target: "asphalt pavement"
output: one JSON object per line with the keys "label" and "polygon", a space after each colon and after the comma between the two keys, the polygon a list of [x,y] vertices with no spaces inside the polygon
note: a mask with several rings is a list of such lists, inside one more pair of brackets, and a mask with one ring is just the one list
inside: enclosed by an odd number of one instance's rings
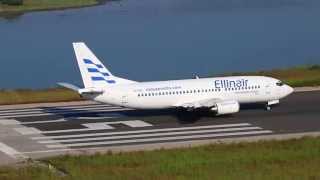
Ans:
{"label": "asphalt pavement", "polygon": [[276,139],[300,137],[306,135],[320,135],[320,91],[311,91],[305,92],[299,91],[282,100],[279,106],[273,107],[271,111],[266,111],[262,105],[250,105],[242,106],[241,112],[231,115],[217,117],[207,112],[188,112],[172,110],[136,110],[91,102],[56,103],[31,105],[0,106],[0,163],[5,164],[25,160],[29,158],[41,158],[61,154],[90,153],[112,151],[126,151],[181,147],[224,141],[228,142],[247,141],[265,139]]}

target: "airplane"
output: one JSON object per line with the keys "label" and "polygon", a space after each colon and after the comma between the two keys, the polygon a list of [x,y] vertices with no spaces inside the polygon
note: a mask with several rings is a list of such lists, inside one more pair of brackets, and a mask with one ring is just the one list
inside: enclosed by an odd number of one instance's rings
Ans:
{"label": "airplane", "polygon": [[74,85],[67,83],[58,83],[59,85],[77,92],[83,97],[97,102],[134,109],[184,109],[188,111],[194,111],[200,109],[215,113],[215,115],[223,115],[237,113],[240,109],[240,104],[255,103],[265,103],[265,107],[269,111],[273,105],[279,104],[280,100],[293,92],[293,88],[279,80],[274,78],[262,76],[235,76],[225,77],[203,78],[197,77],[194,79],[159,81],[143,82],[138,82],[121,78],[112,74],[101,62],[83,42],[75,42],[73,46],[83,82],[85,88],[80,88]]}

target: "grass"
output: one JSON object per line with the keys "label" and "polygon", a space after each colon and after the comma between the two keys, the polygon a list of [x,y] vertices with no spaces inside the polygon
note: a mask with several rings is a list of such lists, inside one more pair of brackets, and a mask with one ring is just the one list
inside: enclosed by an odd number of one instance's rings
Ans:
{"label": "grass", "polygon": [[24,4],[20,6],[14,6],[2,5],[0,2],[0,14],[9,13],[17,13],[29,11],[42,10],[58,9],[65,8],[70,8],[88,6],[97,5],[99,2],[99,0],[24,0]]}
{"label": "grass", "polygon": [[193,148],[166,150],[161,150],[145,152],[137,152],[114,154],[109,153],[105,154],[98,154],[90,156],[61,156],[43,160],[44,162],[48,162],[68,175],[64,177],[60,177],[56,174],[43,167],[32,166],[28,166],[17,168],[4,167],[0,168],[0,179],[7,180],[15,180],[22,179],[26,180],[49,179],[71,179],[83,180],[96,179],[116,179],[145,180],[154,179],[158,180],[177,179],[199,179],[203,180],[222,179],[255,179],[264,180],[275,179],[292,180],[297,179],[301,180],[306,179],[315,180],[320,179],[320,138],[313,138],[306,138],[282,141],[273,141],[249,143],[209,145]]}
{"label": "grass", "polygon": [[72,101],[76,101],[81,100],[80,96],[76,93],[72,91],[62,88],[51,88],[53,89],[35,90],[22,90],[24,89],[16,90],[0,90],[0,103],[1,105],[20,104],[32,103],[49,102]]}
{"label": "grass", "polygon": [[224,74],[227,75],[251,75],[268,76],[283,80],[285,82],[290,85],[294,87],[311,86],[319,86],[320,84],[320,65],[307,65],[305,66],[300,66],[291,68],[283,69],[278,69],[267,71],[252,72],[242,73],[238,73]]}

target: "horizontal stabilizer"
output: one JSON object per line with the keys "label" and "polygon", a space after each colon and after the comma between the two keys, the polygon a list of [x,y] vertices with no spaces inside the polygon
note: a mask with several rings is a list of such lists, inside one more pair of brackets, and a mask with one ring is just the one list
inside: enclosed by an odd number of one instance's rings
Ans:
{"label": "horizontal stabilizer", "polygon": [[78,90],[79,94],[83,95],[86,94],[103,94],[104,92],[104,90],[95,88],[87,88],[83,89],[80,89]]}
{"label": "horizontal stabilizer", "polygon": [[67,83],[59,82],[61,83],[56,83],[60,86],[71,90],[78,92],[80,88],[74,85]]}

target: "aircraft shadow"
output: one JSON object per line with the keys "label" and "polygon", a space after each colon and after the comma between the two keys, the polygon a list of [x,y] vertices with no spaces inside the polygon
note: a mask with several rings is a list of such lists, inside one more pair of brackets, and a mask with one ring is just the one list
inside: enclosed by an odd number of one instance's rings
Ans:
{"label": "aircraft shadow", "polygon": [[[206,109],[202,109],[194,111],[188,111],[181,109],[175,109],[153,110],[133,110],[113,111],[109,109],[106,111],[99,111],[99,112],[92,110],[80,110],[68,108],[48,107],[42,107],[43,113],[49,113],[66,118],[77,117],[97,117],[112,116],[122,118],[122,117],[143,118],[161,117],[161,116],[166,118],[170,117],[177,120],[178,123],[185,124],[194,123],[198,121],[203,118],[213,118],[217,119],[229,117],[233,117],[233,114],[229,115],[217,116],[216,117],[214,112],[211,112]],[[258,109],[263,109],[265,104],[246,104],[241,106],[241,111],[244,111]]]}
{"label": "aircraft shadow", "polygon": [[80,110],[68,108],[48,107],[40,107],[43,111],[43,113],[48,113],[65,118],[80,117],[97,117],[112,116],[121,118],[124,117],[140,118],[157,117],[171,117],[175,119],[180,123],[193,123],[199,120],[204,117],[214,117],[214,113],[203,110],[193,111],[191,112],[183,110],[177,109],[152,110],[133,110],[113,111],[108,109],[108,111],[99,111],[99,112],[92,110]]}

